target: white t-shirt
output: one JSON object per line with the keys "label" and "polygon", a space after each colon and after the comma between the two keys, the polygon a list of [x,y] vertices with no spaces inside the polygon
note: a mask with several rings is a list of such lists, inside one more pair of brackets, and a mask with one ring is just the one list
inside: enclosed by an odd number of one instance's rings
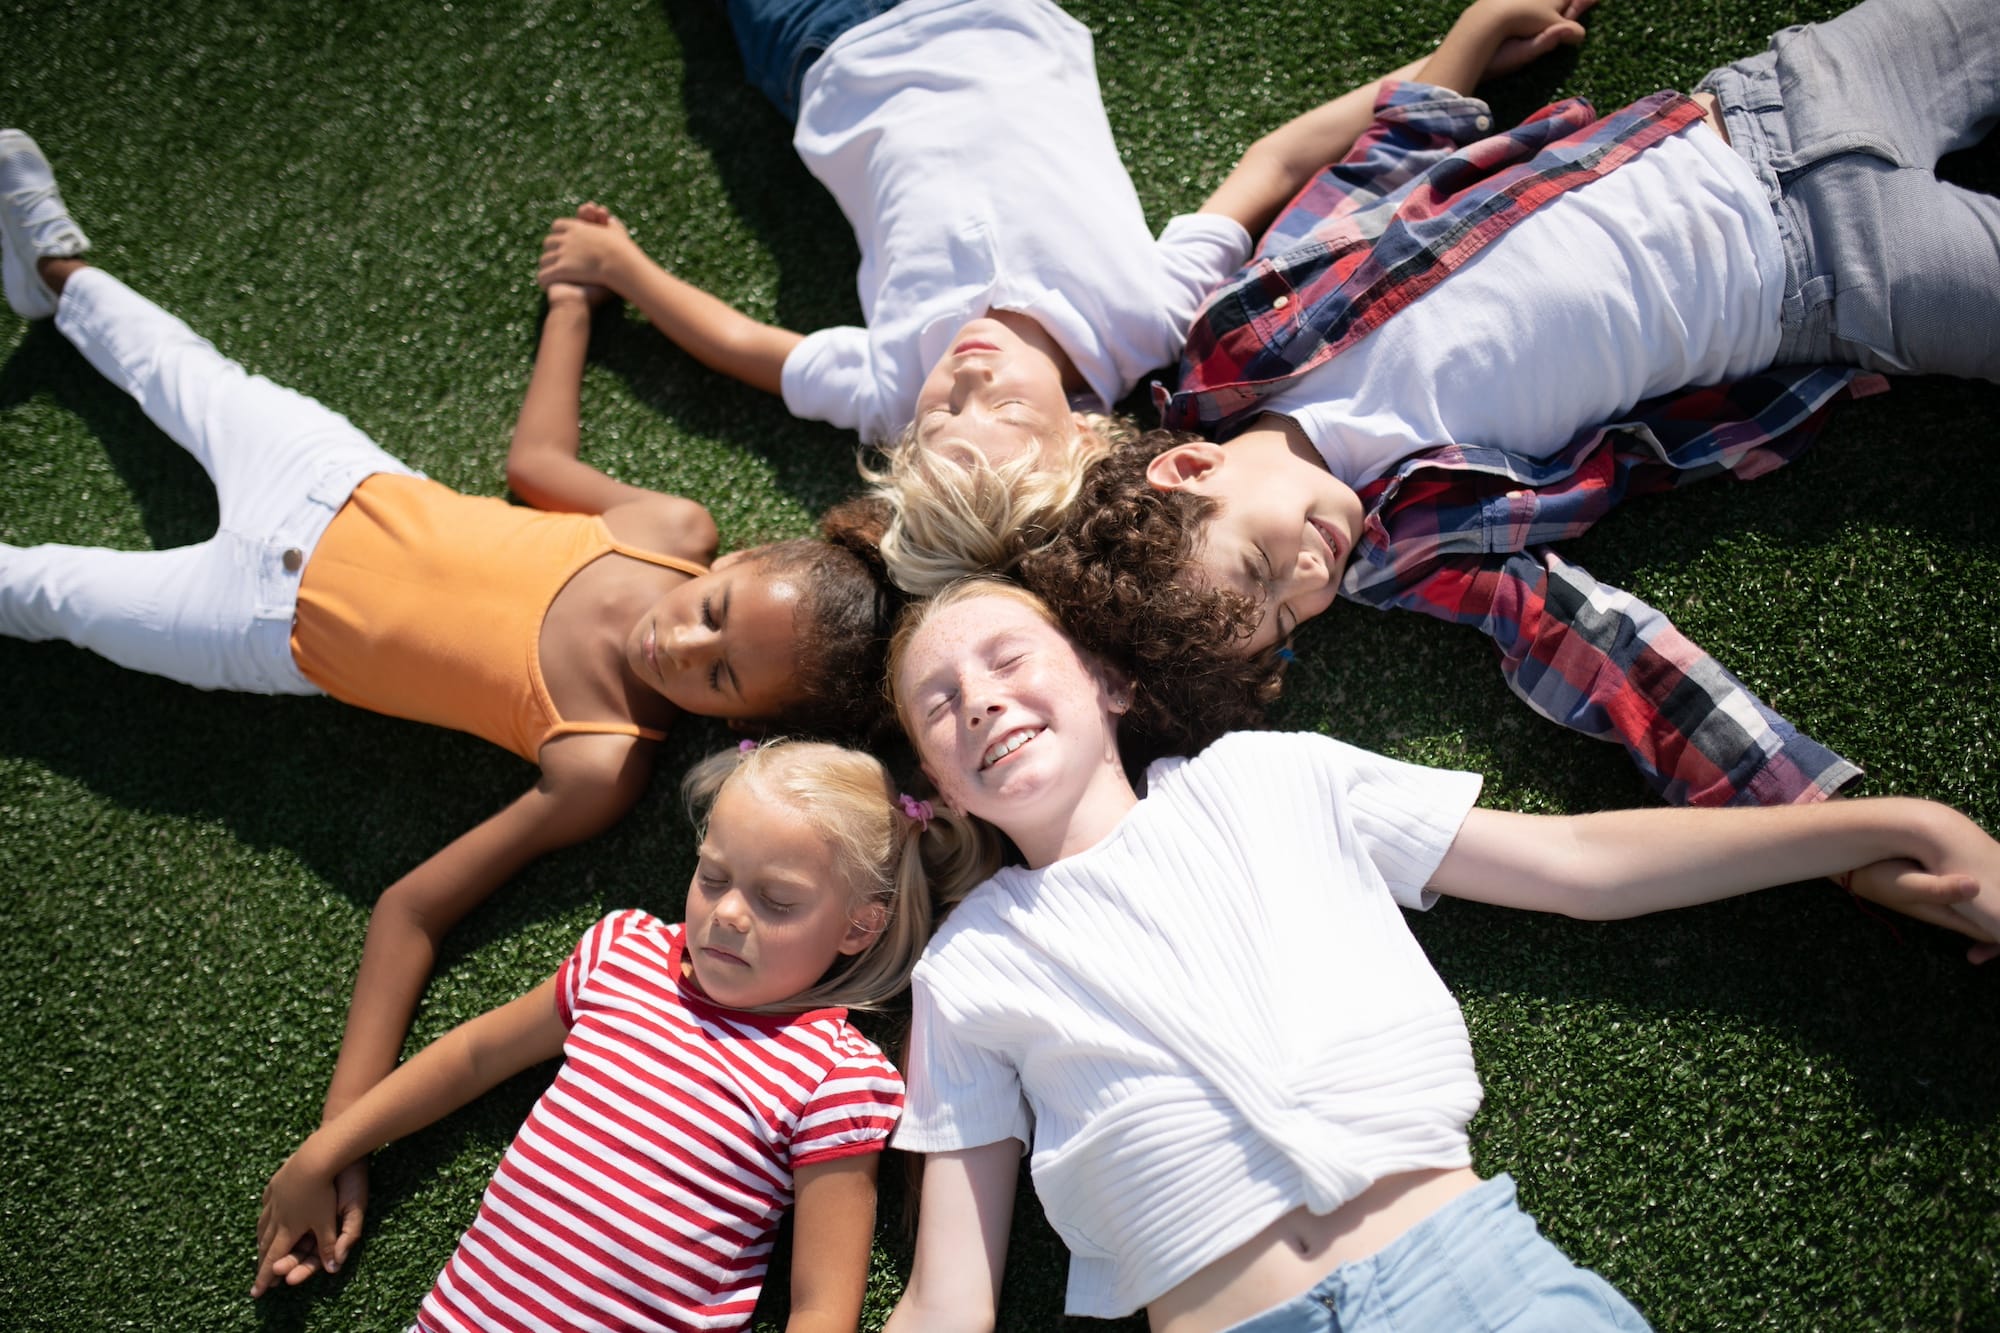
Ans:
{"label": "white t-shirt", "polygon": [[1100,98],[1089,31],[1046,0],[908,0],[841,35],[807,72],[794,144],[800,158],[841,204],[862,252],[857,288],[867,328],[835,327],[809,335],[787,358],[782,375],[783,399],[794,414],[857,430],[871,443],[890,440],[911,422],[919,385],[962,325],[996,307],[1034,316],[1072,359],[1091,390],[1085,406],[1108,409],[1152,369],[1176,360],[1200,300],[1248,257],[1251,239],[1233,219],[1203,214],[1176,217],[1156,242],[1117,151]]}
{"label": "white t-shirt", "polygon": [[1494,446],[1528,458],[1552,456],[1582,430],[1607,422],[1646,398],[1686,386],[1727,382],[1766,369],[1778,351],[1784,266],[1780,237],[1761,185],[1743,160],[1717,135],[1698,122],[1606,175],[1570,191],[1525,217],[1458,270],[1376,330],[1266,401],[1266,409],[1293,417],[1342,481],[1364,486],[1413,452],[1451,442]]}
{"label": "white t-shirt", "polygon": [[1465,1126],[1481,1098],[1463,1018],[1397,909],[1429,905],[1425,887],[1479,792],[1479,777],[1391,761],[1316,734],[1233,733],[1192,759],[1165,759],[1149,769],[1147,794],[1102,843],[1043,869],[1008,868],[977,888],[947,919],[916,970],[906,1112],[894,1146],[928,1153],[1018,1139],[1031,1144],[1036,1193],[1071,1252],[1068,1312],[1113,1318],[1143,1307],[1301,1204],[1327,1213],[1389,1173],[1469,1164]]}

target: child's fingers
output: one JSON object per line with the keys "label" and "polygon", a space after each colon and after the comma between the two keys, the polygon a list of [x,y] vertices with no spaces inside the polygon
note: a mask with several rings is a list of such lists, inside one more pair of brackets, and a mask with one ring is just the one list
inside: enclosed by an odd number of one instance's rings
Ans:
{"label": "child's fingers", "polygon": [[338,1231],[336,1227],[328,1225],[316,1225],[313,1230],[313,1238],[318,1261],[329,1274],[339,1272],[341,1265],[337,1250]]}
{"label": "child's fingers", "polygon": [[277,1276],[275,1267],[280,1258],[290,1254],[292,1246],[290,1232],[281,1226],[273,1229],[269,1241],[260,1250],[259,1266],[250,1293],[253,1298],[258,1297],[273,1286]]}
{"label": "child's fingers", "polygon": [[354,1242],[362,1238],[362,1221],[368,1217],[368,1161],[364,1160],[352,1163],[334,1179],[334,1219],[340,1228],[340,1235],[334,1238],[334,1263],[346,1263],[350,1249],[354,1249]]}
{"label": "child's fingers", "polygon": [[1585,40],[1586,32],[1582,25],[1572,21],[1563,21],[1549,25],[1536,37],[1536,44],[1544,54],[1561,45],[1579,45]]}

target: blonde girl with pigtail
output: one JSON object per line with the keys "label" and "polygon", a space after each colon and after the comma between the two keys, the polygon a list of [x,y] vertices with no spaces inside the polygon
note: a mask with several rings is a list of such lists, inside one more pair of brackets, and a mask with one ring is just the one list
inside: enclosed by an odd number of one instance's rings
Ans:
{"label": "blonde girl with pigtail", "polygon": [[307,1235],[338,1270],[352,1239],[337,1236],[334,1178],[377,1146],[431,1124],[516,1073],[561,1054],[564,1063],[504,1155],[475,1218],[416,1316],[419,1331],[585,1327],[738,1329],[747,1326],[758,1298],[776,1226],[787,1206],[798,1205],[789,1330],[852,1330],[858,1322],[873,1231],[876,1164],[903,1107],[903,1081],[879,1048],[849,1024],[847,1010],[879,1008],[902,990],[930,932],[934,902],[952,903],[998,864],[990,832],[900,792],[876,758],[821,742],[744,742],[693,767],[683,786],[701,840],[679,925],[637,910],[614,913],[593,926],[555,974],[524,996],[463,1024],[426,1047],[308,1139],[273,1177],[265,1193],[254,1294],[310,1275],[298,1246]]}

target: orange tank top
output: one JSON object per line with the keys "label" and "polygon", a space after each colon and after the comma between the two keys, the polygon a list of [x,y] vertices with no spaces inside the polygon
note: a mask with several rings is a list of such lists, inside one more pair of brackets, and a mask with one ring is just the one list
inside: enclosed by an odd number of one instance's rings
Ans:
{"label": "orange tank top", "polygon": [[493,498],[466,496],[428,479],[380,472],[365,479],[327,528],[302,574],[291,648],[302,674],[333,698],[381,713],[470,732],[534,762],[543,743],[559,735],[588,731],[660,739],[663,733],[625,721],[566,721],[559,716],[542,676],[539,654],[541,627],[553,599],[576,573],[604,554],[614,553],[697,576],[707,571],[697,563],[621,545],[599,516],[545,512]]}

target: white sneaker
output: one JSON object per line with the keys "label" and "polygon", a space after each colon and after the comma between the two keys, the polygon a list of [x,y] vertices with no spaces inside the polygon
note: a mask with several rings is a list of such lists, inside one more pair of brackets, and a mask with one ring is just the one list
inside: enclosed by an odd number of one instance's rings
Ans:
{"label": "white sneaker", "polygon": [[38,274],[37,261],[42,258],[78,256],[90,247],[87,239],[68,213],[49,163],[30,136],[20,130],[0,129],[0,274],[7,303],[24,318],[37,319],[54,315],[58,298]]}

